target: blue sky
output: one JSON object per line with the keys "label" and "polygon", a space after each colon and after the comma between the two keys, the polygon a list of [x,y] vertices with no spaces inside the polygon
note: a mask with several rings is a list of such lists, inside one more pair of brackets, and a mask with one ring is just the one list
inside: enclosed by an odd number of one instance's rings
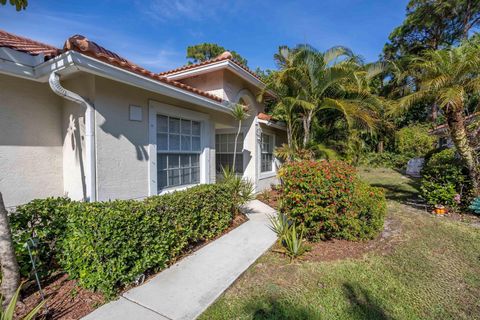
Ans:
{"label": "blue sky", "polygon": [[0,6],[0,29],[22,35],[60,47],[70,35],[80,34],[152,71],[161,71],[185,64],[186,46],[204,42],[213,42],[238,52],[247,59],[250,68],[274,68],[272,57],[279,45],[295,45],[299,43],[308,43],[321,50],[337,45],[345,45],[364,57],[369,62],[377,58],[392,29],[403,21],[408,0],[338,0],[292,1],[190,0],[110,0],[54,1],[30,0],[26,11],[18,12],[11,6]]}

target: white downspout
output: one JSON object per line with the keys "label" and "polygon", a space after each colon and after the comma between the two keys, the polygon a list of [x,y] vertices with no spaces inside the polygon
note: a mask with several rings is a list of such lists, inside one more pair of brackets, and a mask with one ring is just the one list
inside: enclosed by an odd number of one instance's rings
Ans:
{"label": "white downspout", "polygon": [[83,104],[86,108],[85,115],[85,136],[86,156],[85,167],[86,175],[85,179],[86,185],[86,201],[92,202],[97,200],[96,191],[96,180],[95,157],[95,111],[94,106],[85,99],[79,95],[62,87],[62,86],[59,80],[59,76],[54,72],[52,72],[49,77],[49,84],[54,93],[64,98],[79,104]]}

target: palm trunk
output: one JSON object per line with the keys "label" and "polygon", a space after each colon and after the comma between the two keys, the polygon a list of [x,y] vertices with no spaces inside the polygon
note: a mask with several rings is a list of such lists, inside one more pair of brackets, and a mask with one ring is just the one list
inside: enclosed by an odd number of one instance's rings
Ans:
{"label": "palm trunk", "polygon": [[12,241],[11,231],[9,225],[7,211],[4,204],[1,192],[0,193],[0,260],[2,279],[1,287],[0,289],[4,299],[4,307],[8,304],[15,293],[20,283],[19,267],[16,258]]}
{"label": "palm trunk", "polygon": [[452,140],[457,150],[469,171],[469,177],[471,178],[474,195],[476,196],[480,196],[480,172],[478,160],[474,149],[470,146],[463,114],[461,110],[457,110],[449,106],[446,109],[447,122],[449,127]]}
{"label": "palm trunk", "polygon": [[292,148],[293,136],[292,129],[292,125],[289,123],[287,123],[287,143],[289,148]]}
{"label": "palm trunk", "polygon": [[313,111],[308,111],[305,116],[304,114],[303,120],[304,132],[303,143],[303,147],[306,148],[308,141],[309,143],[310,137],[310,128],[313,115]]}
{"label": "palm trunk", "polygon": [[384,141],[382,140],[380,140],[377,145],[377,152],[379,153],[383,153],[384,151]]}
{"label": "palm trunk", "polygon": [[236,171],[236,159],[237,153],[236,155],[237,147],[237,143],[238,139],[241,129],[241,119],[238,124],[238,128],[237,133],[235,139],[234,151],[233,160],[233,167],[232,169],[235,174]]}

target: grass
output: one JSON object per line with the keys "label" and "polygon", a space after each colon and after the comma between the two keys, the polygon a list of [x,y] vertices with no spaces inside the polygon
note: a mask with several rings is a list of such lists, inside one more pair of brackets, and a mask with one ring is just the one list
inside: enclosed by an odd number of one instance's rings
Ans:
{"label": "grass", "polygon": [[368,252],[362,259],[347,259],[330,262],[313,262],[305,261],[291,264],[288,259],[274,252],[267,252],[253,266],[202,315],[200,319],[392,319],[480,319],[480,229],[444,218],[432,216],[423,211],[402,203],[406,199],[414,198],[417,192],[415,182],[390,169],[364,169],[359,172],[363,179],[373,184],[386,187],[389,200],[389,211],[388,222],[395,230],[393,245],[391,249]]}

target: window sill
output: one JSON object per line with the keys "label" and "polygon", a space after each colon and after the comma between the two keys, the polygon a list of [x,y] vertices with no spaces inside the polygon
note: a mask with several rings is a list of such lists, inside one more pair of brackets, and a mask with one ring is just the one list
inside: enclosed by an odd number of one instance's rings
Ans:
{"label": "window sill", "polygon": [[273,177],[276,177],[277,173],[274,171],[270,171],[272,172],[261,172],[259,176],[260,181],[261,179],[265,179]]}
{"label": "window sill", "polygon": [[157,191],[157,195],[162,195],[170,193],[177,191],[180,191],[185,190],[192,187],[199,185],[201,183],[197,183],[197,184],[184,185],[184,186],[173,187],[167,188],[160,190]]}

